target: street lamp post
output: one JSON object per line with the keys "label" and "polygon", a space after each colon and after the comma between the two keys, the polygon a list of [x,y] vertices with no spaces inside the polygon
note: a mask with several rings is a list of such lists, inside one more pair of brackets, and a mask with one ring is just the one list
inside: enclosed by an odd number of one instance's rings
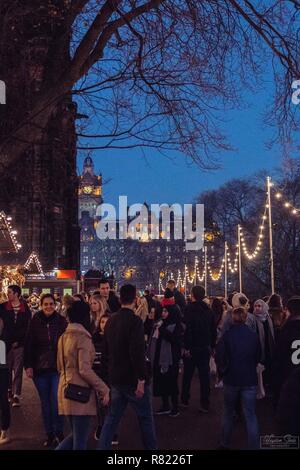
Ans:
{"label": "street lamp post", "polygon": [[227,243],[225,240],[224,252],[225,260],[224,269],[224,273],[225,291],[225,299],[227,299],[228,295],[227,287],[228,285],[228,279],[227,281],[228,273],[228,267],[227,262],[228,264],[227,255],[228,250]]}
{"label": "street lamp post", "polygon": [[241,240],[240,225],[238,225],[238,248],[239,266],[239,292],[242,292],[242,268],[241,251]]}
{"label": "street lamp post", "polygon": [[204,271],[205,287],[205,295],[207,295],[207,246],[204,246]]}
{"label": "street lamp post", "polygon": [[272,222],[272,217],[271,196],[271,178],[267,176],[268,203],[269,229],[269,241],[270,257],[270,261],[271,283],[271,289],[273,295],[275,292],[275,284],[274,267],[273,246]]}

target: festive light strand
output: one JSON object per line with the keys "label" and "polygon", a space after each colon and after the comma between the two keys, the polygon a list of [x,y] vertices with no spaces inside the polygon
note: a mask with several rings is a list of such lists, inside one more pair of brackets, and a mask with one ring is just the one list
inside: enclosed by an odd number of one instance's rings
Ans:
{"label": "festive light strand", "polygon": [[275,197],[275,199],[279,202],[281,202],[282,206],[289,211],[290,214],[294,216],[299,216],[300,214],[300,209],[296,207],[286,199],[284,195],[281,190],[276,190]]}
{"label": "festive light strand", "polygon": [[249,260],[255,259],[259,253],[262,247],[264,235],[263,232],[265,228],[265,223],[267,219],[267,215],[266,214],[269,207],[268,203],[266,203],[265,206],[264,211],[259,229],[259,233],[257,237],[257,242],[255,247],[251,254],[249,251],[247,247],[244,233],[242,227],[240,226],[241,247],[244,254]]}
{"label": "festive light strand", "polygon": [[9,235],[14,247],[15,251],[18,252],[22,247],[22,245],[21,244],[17,242],[16,235],[17,235],[17,231],[12,229],[11,224],[11,222],[12,218],[4,213],[4,211],[1,211],[0,214],[0,223],[2,222],[4,225],[4,229],[8,231]]}
{"label": "festive light strand", "polygon": [[44,274],[42,266],[39,260],[38,255],[34,252],[32,252],[26,262],[25,261],[24,267],[25,269],[29,269],[30,266],[33,261],[36,265],[38,269],[40,275],[44,276]]}

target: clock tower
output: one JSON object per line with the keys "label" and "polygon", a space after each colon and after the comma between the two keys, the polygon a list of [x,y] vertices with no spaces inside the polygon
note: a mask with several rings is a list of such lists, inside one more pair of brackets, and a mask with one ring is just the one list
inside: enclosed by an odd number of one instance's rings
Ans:
{"label": "clock tower", "polygon": [[79,205],[79,223],[81,231],[80,240],[80,249],[81,271],[85,272],[96,267],[94,254],[97,243],[97,239],[95,229],[95,221],[97,206],[103,202],[102,195],[102,175],[95,175],[93,161],[91,157],[87,157],[84,161],[82,174],[79,177],[79,187],[78,191]]}

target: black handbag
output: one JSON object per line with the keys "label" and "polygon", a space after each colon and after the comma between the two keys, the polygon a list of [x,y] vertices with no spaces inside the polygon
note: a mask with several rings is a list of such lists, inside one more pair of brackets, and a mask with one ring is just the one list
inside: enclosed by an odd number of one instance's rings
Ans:
{"label": "black handbag", "polygon": [[91,392],[91,388],[82,386],[76,384],[68,383],[65,388],[64,393],[64,397],[67,399],[75,401],[82,403],[88,403],[90,398]]}
{"label": "black handbag", "polygon": [[62,353],[63,363],[65,382],[64,397],[67,399],[78,402],[83,403],[88,403],[90,399],[91,393],[91,388],[75,384],[69,383],[67,383],[66,378],[65,362],[64,355],[63,336],[62,339]]}

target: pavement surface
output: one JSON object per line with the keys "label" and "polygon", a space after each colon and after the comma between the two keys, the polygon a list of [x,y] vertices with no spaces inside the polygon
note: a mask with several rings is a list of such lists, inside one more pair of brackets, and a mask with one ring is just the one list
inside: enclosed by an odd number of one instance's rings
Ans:
{"label": "pavement surface", "polygon": [[[180,415],[174,419],[168,416],[155,416],[155,421],[158,440],[160,450],[213,450],[218,447],[221,427],[223,400],[223,390],[214,388],[214,379],[212,378],[211,408],[208,414],[203,414],[198,411],[199,405],[199,380],[195,374],[192,385],[190,404],[188,408],[180,408]],[[41,450],[45,435],[42,422],[39,397],[32,381],[24,376],[23,389],[23,394],[20,408],[12,408],[12,422],[11,429],[12,441],[8,444],[1,446],[1,450]],[[143,449],[137,420],[133,411],[128,407],[121,421],[118,432],[119,436],[119,445],[113,447],[117,450],[139,450]],[[276,434],[276,425],[271,403],[268,399],[257,401],[257,411],[260,429],[260,435]],[[231,448],[236,449],[246,449],[247,439],[244,421],[236,423]],[[93,437],[95,426],[93,422],[89,444],[89,449],[94,449],[96,442]],[[156,398],[153,401],[154,411],[160,407],[160,400]],[[182,378],[180,374],[180,384]]]}

